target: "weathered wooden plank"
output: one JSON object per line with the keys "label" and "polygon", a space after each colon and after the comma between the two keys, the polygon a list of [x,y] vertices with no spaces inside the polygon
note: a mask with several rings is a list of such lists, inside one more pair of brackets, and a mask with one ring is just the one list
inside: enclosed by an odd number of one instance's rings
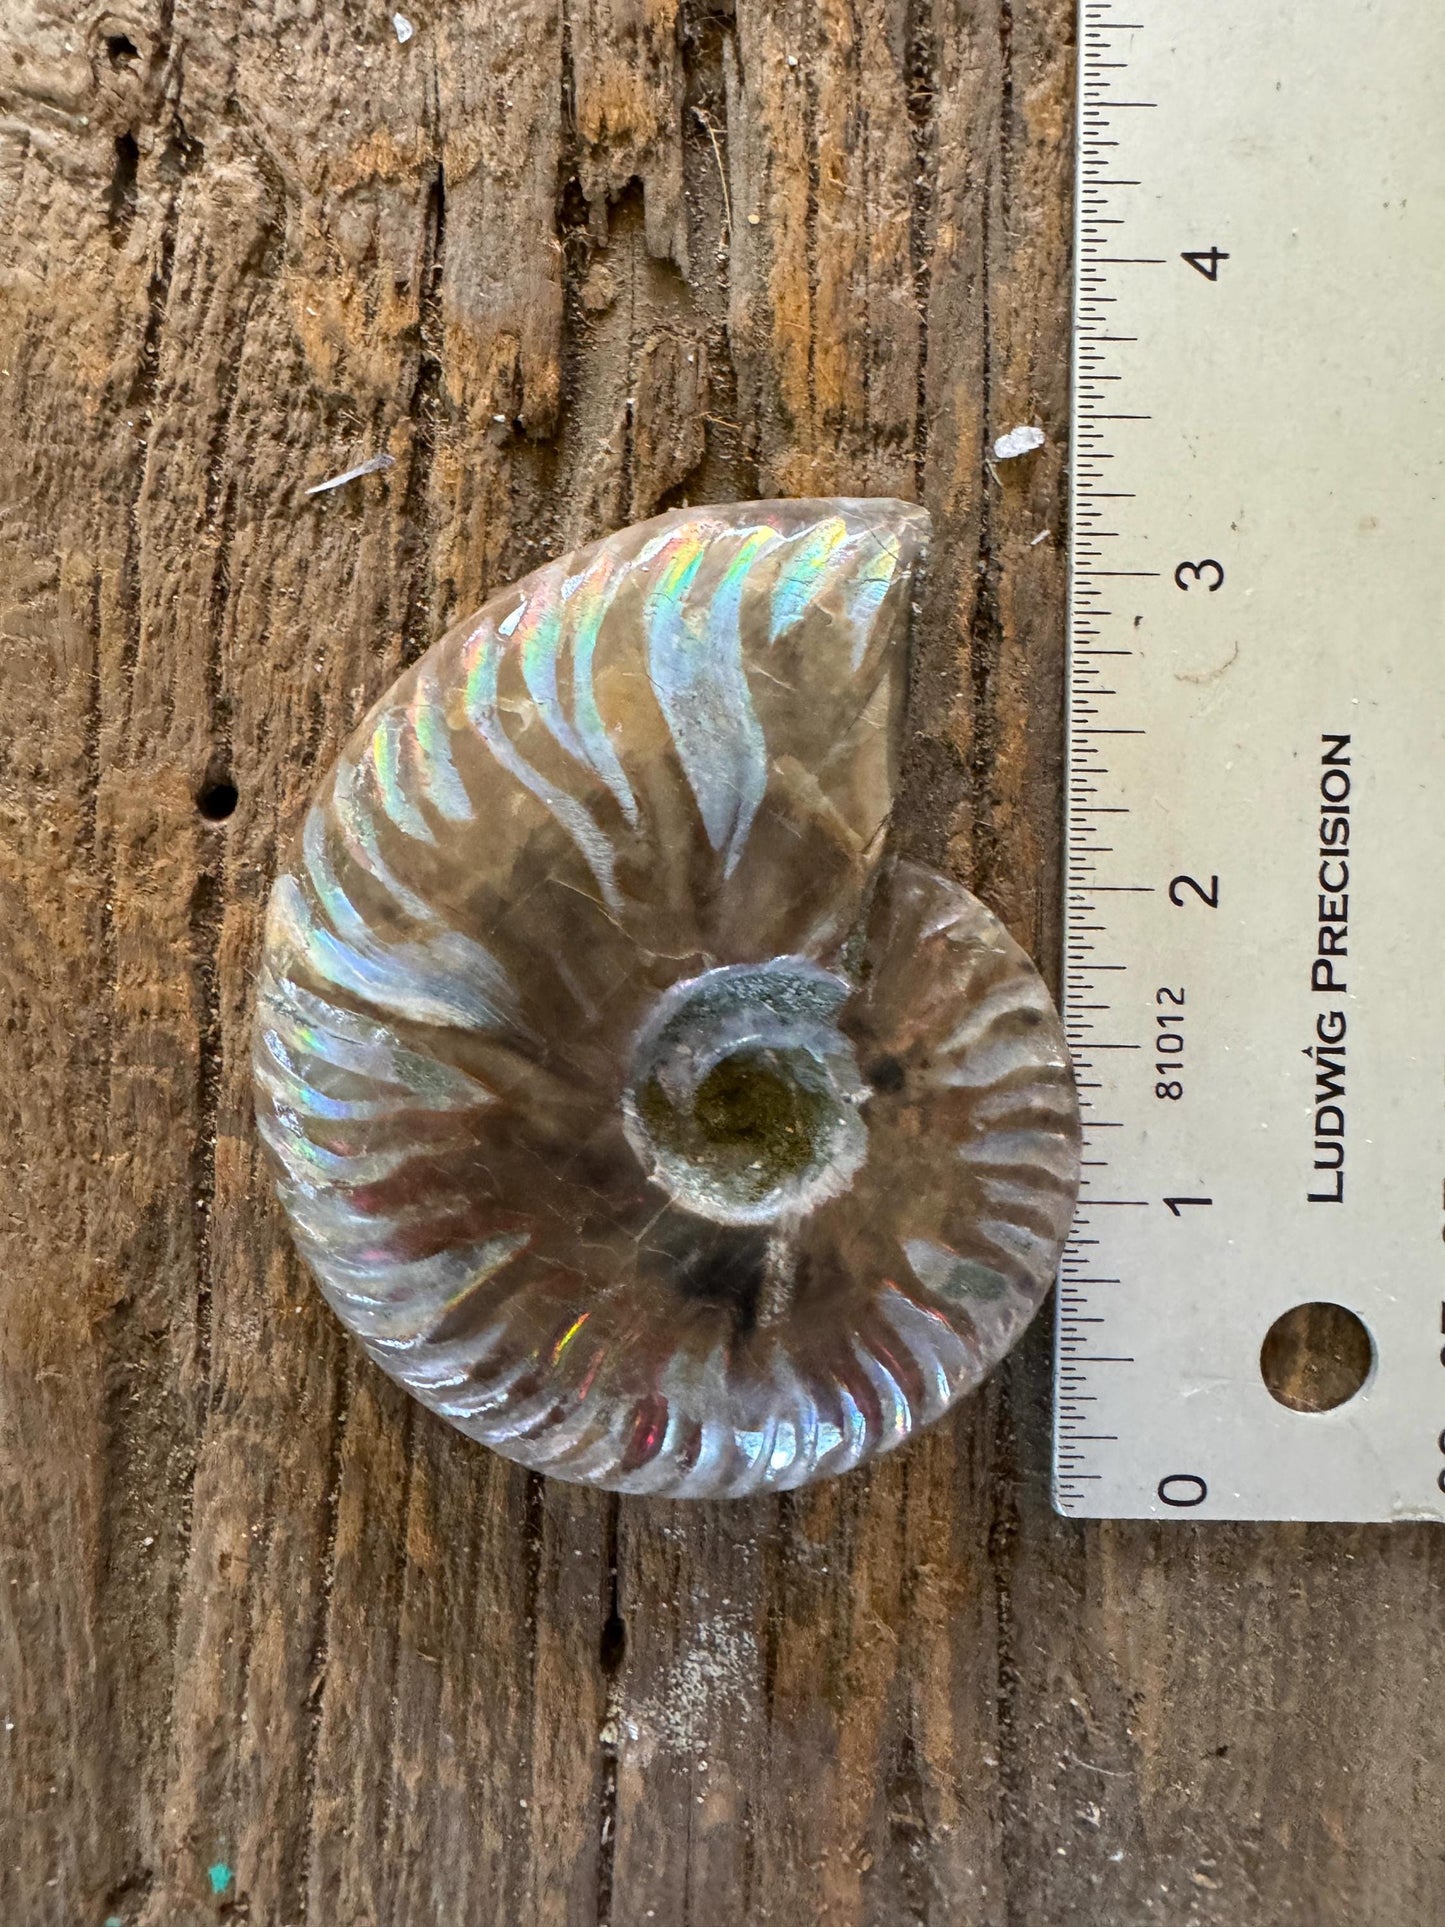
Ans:
{"label": "weathered wooden plank", "polygon": [[[936,519],[900,830],[915,851],[957,866],[1046,960],[1056,949],[1072,16],[1067,0],[528,0],[415,7],[410,42],[360,0],[17,0],[0,26],[0,675],[0,1102],[9,1180],[0,1251],[0,1919],[60,1923],[537,1921],[551,1927],[789,1923],[1431,1923],[1445,1911],[1439,1778],[1441,1549],[1429,1530],[1072,1526],[1047,1509],[1047,1334],[949,1425],[867,1475],[777,1503],[667,1509],[541,1484],[453,1438],[348,1351],[285,1246],[248,1119],[249,987],[266,884],[315,774],[369,700],[456,614],[548,553],[674,500],[836,489],[921,494]],[[1040,455],[991,470],[991,439],[1023,420],[1046,429]],[[304,488],[381,449],[395,467],[320,498]],[[225,781],[236,809],[209,821],[196,799]]]}
{"label": "weathered wooden plank", "polygon": [[763,492],[799,495],[856,492],[915,494],[915,435],[921,331],[912,260],[916,143],[910,108],[910,19],[902,0],[866,6],[749,5],[742,1],[727,56],[732,225],[730,329],[742,407],[756,416]]}
{"label": "weathered wooden plank", "polygon": [[[143,663],[139,510],[154,403],[155,284],[165,279],[181,154],[163,142],[143,157],[120,139],[141,82],[95,67],[62,18],[23,13],[7,69],[3,177],[7,242],[0,384],[6,454],[0,486],[7,662],[3,732],[5,1131],[8,1190],[0,1409],[4,1624],[5,1913],[58,1919],[77,1894],[142,1894],[161,1781],[157,1743],[167,1732],[177,1542],[183,1538],[195,1430],[202,1216],[194,1208],[205,992],[191,933],[205,860],[186,778],[195,743]],[[142,208],[134,177],[144,164],[153,184]]]}
{"label": "weathered wooden plank", "polygon": [[689,270],[688,220],[684,203],[682,121],[685,76],[677,0],[583,0],[566,12],[572,72],[577,179],[589,207],[593,231],[605,242],[609,204],[635,181],[640,183],[644,200],[646,245],[653,258],[670,259],[685,276]]}

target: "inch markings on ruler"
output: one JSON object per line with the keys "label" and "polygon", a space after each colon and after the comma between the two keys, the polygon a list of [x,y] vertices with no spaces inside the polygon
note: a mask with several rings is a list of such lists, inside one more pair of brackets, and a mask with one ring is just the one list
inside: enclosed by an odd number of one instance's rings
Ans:
{"label": "inch markings on ruler", "polygon": [[[1445,1003],[1436,984],[1445,928],[1445,351],[1445,11],[1436,0],[1399,0],[1371,9],[1261,7],[1255,0],[1080,0],[1064,1002],[1085,1124],[1081,1200],[1057,1295],[1055,1505],[1069,1517],[1445,1519]],[[1267,1336],[1301,1306],[1344,1306],[1369,1336],[1362,1384],[1327,1410],[1305,1379],[1269,1387],[1260,1360]]]}

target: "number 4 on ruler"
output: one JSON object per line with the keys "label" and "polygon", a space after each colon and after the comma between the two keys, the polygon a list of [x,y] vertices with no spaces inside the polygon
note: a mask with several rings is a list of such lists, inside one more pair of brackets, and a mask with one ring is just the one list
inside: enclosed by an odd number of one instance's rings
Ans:
{"label": "number 4 on ruler", "polygon": [[1220,263],[1230,258],[1228,253],[1220,250],[1214,245],[1207,250],[1183,251],[1181,258],[1210,282],[1217,282]]}

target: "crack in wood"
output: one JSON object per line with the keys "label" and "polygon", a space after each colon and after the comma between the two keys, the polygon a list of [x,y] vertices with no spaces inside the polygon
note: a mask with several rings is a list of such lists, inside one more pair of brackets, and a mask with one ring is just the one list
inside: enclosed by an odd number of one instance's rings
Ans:
{"label": "crack in wood", "polygon": [[413,663],[435,639],[434,581],[436,522],[433,498],[444,378],[443,282],[446,268],[447,196],[444,162],[438,161],[426,195],[418,309],[418,354],[416,376],[406,411],[414,429],[401,510],[402,539],[410,550],[411,570],[403,626],[403,663]]}
{"label": "crack in wood", "polygon": [[[324,1695],[328,1674],[340,1523],[342,1472],[356,1366],[355,1359],[349,1355],[338,1377],[335,1409],[329,1431],[330,1449],[326,1485],[326,1512],[320,1594],[315,1613],[315,1632],[306,1668],[308,1713],[302,1799],[305,1813],[304,1835],[309,1850],[316,1833],[319,1756]],[[314,1854],[308,1850],[295,1871],[291,1910],[304,1919],[313,1917]]]}

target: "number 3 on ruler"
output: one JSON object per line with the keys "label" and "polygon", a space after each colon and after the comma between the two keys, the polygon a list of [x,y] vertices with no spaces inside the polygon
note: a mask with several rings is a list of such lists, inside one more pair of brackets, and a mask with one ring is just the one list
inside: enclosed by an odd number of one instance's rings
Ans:
{"label": "number 3 on ruler", "polygon": [[[1191,585],[1190,578],[1196,581],[1204,581],[1209,593],[1217,592],[1224,584],[1225,572],[1221,564],[1213,558],[1207,558],[1199,562],[1181,561],[1174,571],[1174,582],[1181,591],[1188,592]],[[1213,572],[1207,577],[1206,572]]]}

